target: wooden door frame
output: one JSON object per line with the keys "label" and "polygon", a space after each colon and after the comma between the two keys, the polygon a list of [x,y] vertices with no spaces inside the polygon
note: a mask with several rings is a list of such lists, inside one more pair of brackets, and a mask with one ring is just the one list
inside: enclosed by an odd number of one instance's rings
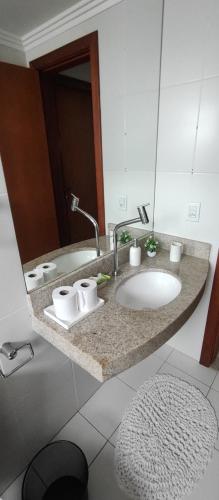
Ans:
{"label": "wooden door frame", "polygon": [[204,336],[200,360],[200,364],[208,367],[212,364],[216,357],[219,349],[219,294],[219,252],[218,255],[215,271],[212,288],[210,301],[209,306],[207,319]]}
{"label": "wooden door frame", "polygon": [[36,59],[30,62],[30,66],[39,72],[40,77],[59,72],[79,64],[89,61],[91,69],[91,82],[92,102],[93,118],[94,140],[95,167],[96,171],[97,205],[98,213],[98,220],[100,235],[105,235],[105,218],[104,195],[103,170],[102,151],[101,117],[100,94],[99,69],[98,33],[97,31],[87,35]]}

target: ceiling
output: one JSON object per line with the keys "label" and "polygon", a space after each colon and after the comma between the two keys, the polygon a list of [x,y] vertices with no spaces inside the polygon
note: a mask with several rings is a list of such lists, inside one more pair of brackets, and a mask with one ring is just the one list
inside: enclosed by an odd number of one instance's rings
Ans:
{"label": "ceiling", "polygon": [[81,0],[0,0],[0,29],[7,31],[20,37],[31,31],[58,14],[78,3],[81,3]]}

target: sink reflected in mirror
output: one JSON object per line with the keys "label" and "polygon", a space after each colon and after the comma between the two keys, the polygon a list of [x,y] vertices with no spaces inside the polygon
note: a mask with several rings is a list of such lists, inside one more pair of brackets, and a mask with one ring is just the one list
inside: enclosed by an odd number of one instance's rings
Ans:
{"label": "sink reflected in mirror", "polygon": [[[75,270],[80,267],[97,258],[96,248],[91,248],[89,249],[77,249],[77,251],[67,253],[59,256],[51,261],[57,265],[57,272],[60,273],[68,273]],[[100,256],[104,254],[100,251]]]}
{"label": "sink reflected in mirror", "polygon": [[175,299],[181,292],[181,282],[178,277],[165,271],[153,269],[137,273],[133,276],[124,280],[119,286],[116,293],[116,301],[121,305],[131,309],[138,310],[149,308],[152,309],[156,309],[169,303]]}

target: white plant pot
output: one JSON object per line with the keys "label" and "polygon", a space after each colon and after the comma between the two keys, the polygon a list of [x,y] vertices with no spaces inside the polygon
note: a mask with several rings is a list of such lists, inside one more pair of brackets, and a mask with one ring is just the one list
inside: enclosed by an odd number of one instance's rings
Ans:
{"label": "white plant pot", "polygon": [[156,251],[151,251],[147,250],[147,254],[149,257],[153,257],[156,256]]}

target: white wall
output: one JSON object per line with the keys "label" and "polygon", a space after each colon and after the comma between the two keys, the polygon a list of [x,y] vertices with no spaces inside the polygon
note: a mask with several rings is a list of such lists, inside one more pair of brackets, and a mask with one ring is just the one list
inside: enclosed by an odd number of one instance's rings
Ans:
{"label": "white wall", "polygon": [[[73,366],[69,359],[33,332],[31,328],[31,322],[27,306],[26,292],[6,187],[1,162],[0,164],[0,345],[5,342],[31,342],[34,350],[34,359],[7,379],[0,378],[0,432],[1,454],[0,481],[0,494],[9,484],[26,466],[36,452],[50,440],[96,390],[100,384],[78,366]],[[0,367],[5,366],[3,354],[0,354]],[[17,361],[10,361],[11,368]]]}
{"label": "white wall", "polygon": [[21,50],[13,49],[15,48],[8,47],[0,43],[0,60],[1,62],[5,62],[22,66],[26,66],[27,65],[25,53]]}
{"label": "white wall", "polygon": [[[74,393],[74,389],[71,363],[60,353],[32,332],[30,319],[27,307],[26,293],[8,198],[1,164],[0,167],[0,303],[0,344],[10,341],[17,342],[28,341],[32,343],[35,355],[33,360],[27,365],[6,379],[0,378],[0,392],[1,396],[0,411],[0,432],[1,454],[0,481],[0,493],[22,471],[35,452],[48,441],[75,412],[77,408],[77,402]],[[4,365],[4,358],[0,354],[0,365]],[[10,361],[12,366],[16,362]]]}
{"label": "white wall", "polygon": [[[211,271],[207,288],[204,297],[192,317],[171,340],[170,345],[199,360],[207,313],[212,279],[219,242],[219,222],[218,218],[219,204],[219,62],[218,54],[219,38],[219,3],[215,0],[165,0],[165,7],[162,64],[160,113],[158,143],[158,153],[155,222],[155,230],[212,243],[211,264]],[[189,222],[187,218],[188,202],[201,202],[201,215],[199,223]]]}
{"label": "white wall", "polygon": [[[150,202],[149,216],[152,225],[156,144],[157,113],[159,76],[160,47],[162,16],[162,0],[139,0],[135,2],[131,0],[124,0],[123,2],[84,22],[79,25],[27,52],[27,60],[29,61],[91,32],[98,30],[99,40],[100,78],[103,154],[106,218],[106,222],[117,222],[137,215],[136,205],[145,202]],[[119,206],[119,197],[127,194],[128,202],[127,211],[120,211]]]}

